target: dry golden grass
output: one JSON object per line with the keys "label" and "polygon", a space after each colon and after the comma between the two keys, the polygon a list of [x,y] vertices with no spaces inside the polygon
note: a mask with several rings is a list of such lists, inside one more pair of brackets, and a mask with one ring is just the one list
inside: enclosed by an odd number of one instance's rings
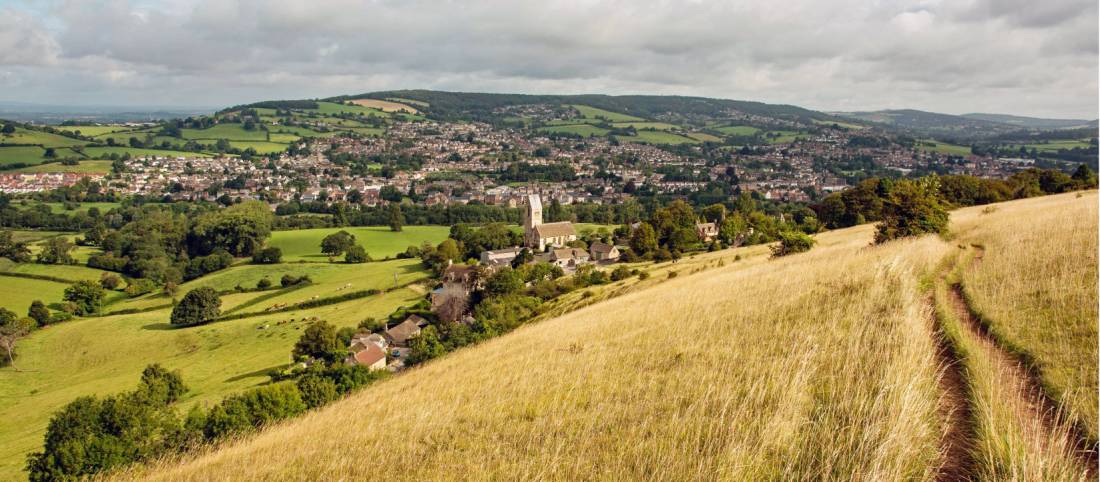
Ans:
{"label": "dry golden grass", "polygon": [[[941,450],[947,420],[944,414],[929,295],[933,280],[962,250],[933,236],[869,248],[870,226],[819,234],[819,246],[809,253],[768,261],[765,247],[705,254],[672,263],[642,266],[652,277],[588,289],[592,294],[573,293],[553,306],[556,317],[527,325],[508,335],[448,355],[305,416],[197,454],[137,467],[112,476],[121,479],[192,480],[501,480],[821,480],[934,480],[945,460]],[[1019,378],[998,348],[963,330],[943,303],[946,284],[939,282],[935,291],[947,335],[963,353],[974,423],[975,476],[988,479],[1063,480],[1084,478],[1083,470],[1066,451],[1066,438],[1037,420],[1019,391]],[[1028,230],[1049,229],[1080,213],[1073,203],[1095,202],[1095,193],[1083,200],[1068,196],[1004,204],[986,215],[980,207],[954,213],[959,240],[983,239],[989,264],[994,249],[1008,249],[1004,240]],[[1044,223],[1019,223],[1005,233],[986,224],[1013,222],[1021,216],[1044,217]],[[1079,257],[1096,243],[1062,247]],[[1067,285],[1086,299],[1087,282]],[[1041,212],[1050,202],[1061,209]],[[1047,251],[1025,255],[1043,259]]]}
{"label": "dry golden grass", "polygon": [[1098,288],[1098,204],[1097,193],[1092,191],[1079,196],[1075,193],[1004,204],[991,213],[969,210],[957,217],[959,241],[985,246],[985,253],[981,261],[962,271],[962,280],[968,298],[989,325],[991,332],[1000,344],[1033,360],[1049,393],[1078,419],[1092,440],[1097,440],[1098,414],[1097,352]]}
{"label": "dry golden grass", "polygon": [[399,112],[404,111],[413,114],[418,114],[419,110],[410,105],[391,101],[374,99],[356,99],[349,102],[366,107],[378,109],[385,112]]}

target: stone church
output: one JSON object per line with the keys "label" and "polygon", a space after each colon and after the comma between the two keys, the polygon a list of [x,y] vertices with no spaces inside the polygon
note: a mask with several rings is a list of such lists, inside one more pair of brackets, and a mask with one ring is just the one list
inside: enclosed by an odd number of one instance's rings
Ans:
{"label": "stone church", "polygon": [[542,206],[540,194],[533,194],[528,196],[528,200],[524,223],[524,240],[525,246],[537,253],[545,251],[549,247],[560,248],[577,239],[577,235],[571,222],[542,223]]}

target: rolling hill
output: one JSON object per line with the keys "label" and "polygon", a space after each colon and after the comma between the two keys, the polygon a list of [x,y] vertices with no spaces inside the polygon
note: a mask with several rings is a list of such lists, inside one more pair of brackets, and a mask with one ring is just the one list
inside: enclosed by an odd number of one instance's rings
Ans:
{"label": "rolling hill", "polygon": [[[808,253],[769,260],[760,247],[709,253],[662,267],[667,282],[630,289],[613,285],[589,297],[605,300],[443,357],[295,420],[178,460],[166,460],[114,475],[120,479],[185,480],[453,479],[624,480],[801,480],[812,479],[907,480],[1063,480],[1095,479],[1096,410],[1097,198],[1095,190],[965,209],[952,213],[952,240],[924,237],[868,247],[873,229],[868,225],[818,234],[819,246]],[[1051,416],[1056,403],[1067,411]],[[1033,373],[1018,368],[1025,359]]]}

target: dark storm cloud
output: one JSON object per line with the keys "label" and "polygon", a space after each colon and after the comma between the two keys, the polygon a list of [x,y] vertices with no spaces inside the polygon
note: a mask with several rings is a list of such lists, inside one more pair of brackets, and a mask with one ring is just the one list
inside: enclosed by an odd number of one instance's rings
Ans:
{"label": "dark storm cloud", "polygon": [[812,0],[731,2],[611,1],[473,2],[398,1],[181,0],[157,2],[132,0],[70,1],[0,4],[0,84],[11,98],[49,102],[220,105],[272,98],[304,98],[396,88],[435,88],[470,91],[646,93],[701,95],[799,104],[818,109],[860,109],[909,107],[952,112],[995,111],[1052,116],[1097,117],[1097,9],[1094,1],[943,0],[919,1]]}

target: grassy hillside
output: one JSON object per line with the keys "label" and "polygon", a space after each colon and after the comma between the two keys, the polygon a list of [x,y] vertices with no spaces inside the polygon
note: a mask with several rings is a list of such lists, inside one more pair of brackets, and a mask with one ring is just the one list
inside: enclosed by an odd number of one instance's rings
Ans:
{"label": "grassy hillside", "polygon": [[[933,480],[948,475],[1016,477],[1022,480],[1088,478],[1064,445],[1043,444],[1041,454],[1014,446],[1018,457],[994,458],[995,441],[1016,439],[1008,432],[1032,426],[1032,438],[1058,439],[1058,432],[1025,410],[1012,410],[1021,395],[985,370],[1007,355],[993,345],[988,352],[971,349],[962,361],[945,359],[932,315],[945,286],[939,281],[961,255],[960,242],[928,237],[868,247],[872,229],[867,225],[818,235],[819,245],[812,252],[769,261],[763,247],[715,252],[650,269],[654,274],[644,285],[633,288],[620,282],[572,301],[620,295],[583,309],[518,329],[514,333],[464,349],[303,417],[183,461],[138,467],[121,478],[184,480],[239,479]],[[1095,191],[998,205],[991,215],[985,207],[953,213],[958,240],[985,240],[985,257],[1026,255],[1018,251],[996,253],[1022,232],[1059,239],[1054,244],[1089,267],[1058,287],[1072,293],[1072,302],[1096,306],[1095,243],[1063,244],[1065,230],[1052,234],[1047,229],[1063,223],[1096,238]],[[970,263],[954,266],[964,276],[986,276],[1021,305],[1053,306],[1057,298],[1031,284],[1007,282],[993,261],[968,275]],[[1052,249],[1029,249],[1029,259],[1045,260],[1035,271],[1021,271],[1037,278],[1059,269]],[[1096,358],[1096,335],[1063,336],[1056,342]],[[961,362],[969,389],[952,388],[945,374],[958,371]],[[1057,326],[1096,316],[1049,312]],[[1066,363],[1095,380],[1096,366],[1075,358]],[[1015,324],[1013,313],[989,314],[994,326]],[[1004,219],[1044,218],[1036,223],[998,226]],[[961,402],[980,429],[951,409]],[[994,412],[1019,424],[990,424]],[[1094,407],[1096,389],[1080,390]]]}
{"label": "grassy hillside", "polygon": [[325,228],[287,231],[275,231],[268,244],[282,249],[284,261],[328,261],[328,256],[321,253],[320,244],[325,236],[344,230],[355,236],[357,244],[361,244],[374,259],[393,257],[402,252],[412,245],[418,246],[426,241],[436,245],[448,237],[449,227],[443,226],[405,226],[401,232],[393,232],[387,227],[376,227],[365,227]]}

